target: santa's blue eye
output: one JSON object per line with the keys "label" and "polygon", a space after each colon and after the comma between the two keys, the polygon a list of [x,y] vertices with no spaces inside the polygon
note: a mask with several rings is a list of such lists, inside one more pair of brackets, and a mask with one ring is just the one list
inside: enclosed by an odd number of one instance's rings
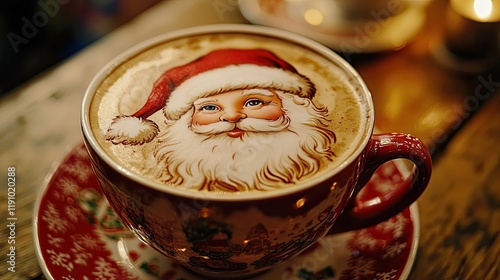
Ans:
{"label": "santa's blue eye", "polygon": [[214,111],[219,110],[219,107],[215,105],[209,104],[201,106],[199,110],[202,111]]}
{"label": "santa's blue eye", "polygon": [[262,105],[263,103],[263,101],[258,99],[250,99],[252,100],[248,100],[245,104],[246,107],[250,107]]}

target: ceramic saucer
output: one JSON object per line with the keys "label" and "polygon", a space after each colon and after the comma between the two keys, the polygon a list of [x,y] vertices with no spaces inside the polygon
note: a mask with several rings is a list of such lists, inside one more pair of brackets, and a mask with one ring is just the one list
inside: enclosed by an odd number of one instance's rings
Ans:
{"label": "ceramic saucer", "polygon": [[[34,228],[34,239],[38,260],[47,279],[135,279],[190,280],[201,279],[142,243],[123,227],[104,197],[92,172],[87,154],[82,143],[72,149],[60,163],[54,167],[38,197],[35,209]],[[306,280],[333,279],[406,279],[413,263],[417,248],[419,228],[417,207],[413,205],[391,219],[370,228],[326,237],[292,260],[258,276],[253,279],[302,279]],[[390,161],[378,170],[362,195],[370,196],[386,190],[395,182],[402,180],[402,172],[407,172]]]}
{"label": "ceramic saucer", "polygon": [[[239,7],[244,17],[252,23],[291,31],[313,39],[341,53],[368,53],[399,49],[403,47],[416,35],[423,25],[426,17],[424,8],[429,0],[398,2],[400,6],[396,7],[389,3],[387,8],[373,9],[364,19],[348,19],[334,1],[326,0],[296,0],[292,1],[284,0],[261,1],[247,0],[239,0]],[[400,11],[389,17],[391,11]]]}

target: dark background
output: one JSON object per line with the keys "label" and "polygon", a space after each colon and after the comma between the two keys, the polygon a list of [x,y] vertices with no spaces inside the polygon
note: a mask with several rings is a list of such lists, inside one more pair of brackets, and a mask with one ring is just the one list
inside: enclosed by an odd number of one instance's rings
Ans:
{"label": "dark background", "polygon": [[69,57],[131,19],[161,0],[0,0],[0,96],[5,95],[11,90],[57,63]]}

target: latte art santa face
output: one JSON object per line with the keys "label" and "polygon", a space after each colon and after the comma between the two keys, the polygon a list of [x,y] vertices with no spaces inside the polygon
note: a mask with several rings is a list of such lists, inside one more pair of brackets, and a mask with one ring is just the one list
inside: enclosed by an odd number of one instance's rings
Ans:
{"label": "latte art santa face", "polygon": [[231,192],[246,191],[271,191],[276,189],[293,187],[315,176],[320,176],[339,165],[357,149],[362,137],[370,132],[364,130],[368,114],[362,105],[364,101],[339,68],[332,62],[313,51],[299,46],[290,47],[290,42],[247,34],[218,34],[171,40],[147,49],[116,67],[99,86],[92,101],[90,111],[92,131],[100,145],[119,165],[141,176],[169,187],[203,191]]}
{"label": "latte art santa face", "polygon": [[[281,114],[276,120],[268,120],[241,113],[241,119],[237,119],[236,113],[231,121],[226,121],[223,113],[220,120],[210,124],[192,126],[196,115],[186,114],[178,121],[174,122],[160,139],[154,156],[159,159],[158,174],[165,174],[164,181],[173,185],[187,187],[200,185],[199,189],[231,191],[246,190],[271,190],[280,184],[298,182],[301,178],[318,172],[324,163],[320,159],[334,160],[334,154],[330,148],[335,143],[335,136],[325,125],[326,110],[321,111],[306,102],[300,103],[297,97],[284,93],[280,93],[284,108],[289,109],[287,114],[280,108]],[[194,173],[200,175],[190,176]]]}

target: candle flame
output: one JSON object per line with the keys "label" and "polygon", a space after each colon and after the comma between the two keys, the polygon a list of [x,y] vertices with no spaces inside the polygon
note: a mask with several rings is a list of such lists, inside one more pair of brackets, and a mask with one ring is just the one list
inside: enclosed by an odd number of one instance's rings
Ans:
{"label": "candle flame", "polygon": [[491,14],[493,9],[493,5],[492,0],[475,0],[474,3],[474,10],[477,16],[481,19],[487,19]]}

